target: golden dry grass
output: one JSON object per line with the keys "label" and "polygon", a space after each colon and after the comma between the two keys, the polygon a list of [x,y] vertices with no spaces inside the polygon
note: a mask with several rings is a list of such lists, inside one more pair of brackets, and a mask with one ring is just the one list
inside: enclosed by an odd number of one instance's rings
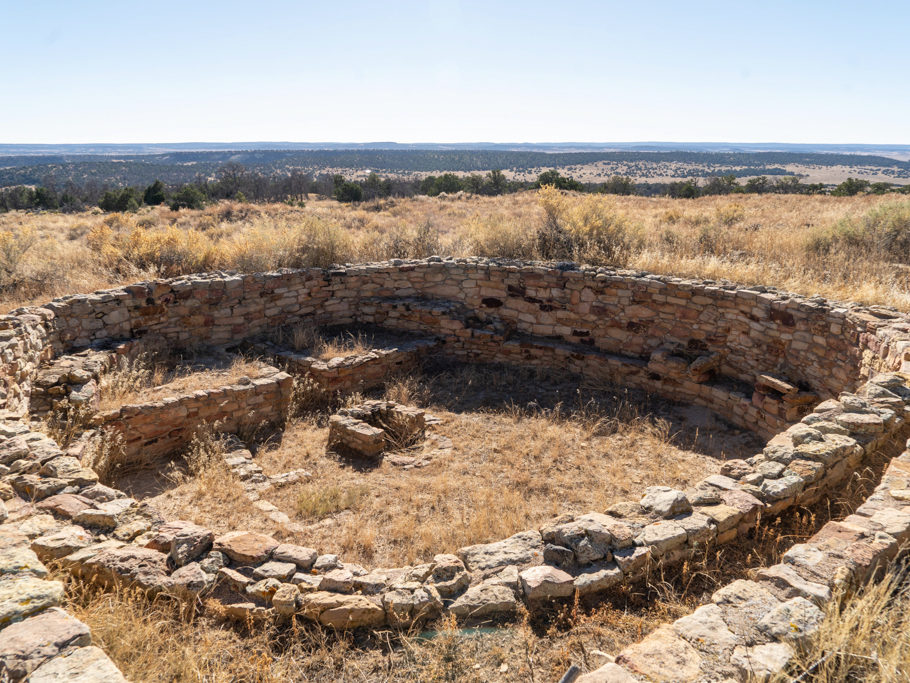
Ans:
{"label": "golden dry grass", "polygon": [[210,389],[235,383],[242,377],[255,378],[261,373],[264,364],[237,354],[227,359],[219,358],[192,358],[163,357],[156,355],[143,354],[132,360],[122,359],[118,366],[103,375],[101,380],[99,407],[100,411],[113,410],[132,403],[144,403],[171,396],[186,394],[202,389]]}
{"label": "golden dry grass", "polygon": [[[564,228],[579,238],[571,257],[594,263],[603,262],[683,276],[730,279],[741,283],[772,285],[804,294],[890,305],[910,311],[910,281],[907,270],[873,249],[837,248],[821,256],[811,248],[819,238],[879,207],[899,206],[901,200],[886,196],[742,195],[689,200],[593,195],[555,196],[526,192],[499,197],[419,197],[376,201],[356,206],[316,199],[301,207],[223,202],[200,211],[172,211],[163,207],[146,208],[135,214],[33,214],[14,212],[0,215],[1,248],[12,255],[8,274],[3,267],[0,302],[6,310],[25,303],[40,303],[55,295],[86,291],[145,278],[215,269],[258,270],[438,254],[536,258],[542,256],[539,237],[551,208]],[[623,249],[613,250],[615,238],[623,241]]]}
{"label": "golden dry grass", "polygon": [[[498,366],[451,366],[394,383],[388,390],[389,398],[424,407],[443,421],[433,431],[452,440],[453,450],[430,453],[437,445],[432,441],[403,452],[407,455],[432,454],[427,466],[407,470],[385,458],[377,465],[326,452],[327,430],[324,415],[312,414],[292,419],[278,439],[260,446],[256,459],[269,475],[302,468],[313,474],[311,480],[269,491],[265,496],[306,530],[288,535],[296,542],[370,566],[393,566],[415,563],[469,544],[498,540],[565,512],[601,511],[619,500],[637,499],[646,486],[660,484],[683,488],[719,468],[723,458],[746,457],[758,451],[761,444],[752,436],[716,421],[707,411],[648,401],[643,396],[584,386],[551,373],[543,374]],[[249,526],[274,534],[277,527],[262,514],[235,501],[237,486],[218,466],[166,489],[152,501],[169,517],[187,518],[223,531]],[[515,404],[512,397],[534,395],[534,402]]]}
{"label": "golden dry grass", "polygon": [[779,680],[792,680],[792,675],[805,675],[807,680],[819,683],[851,683],[855,681],[874,683],[889,683],[910,680],[910,585],[905,564],[895,564],[880,582],[867,584],[855,593],[841,593],[827,607],[825,620],[810,642],[801,648],[790,675]]}
{"label": "golden dry grass", "polygon": [[[827,521],[850,513],[871,491],[886,459],[881,457],[846,483],[837,499],[785,513],[772,524],[763,525],[742,542],[709,550],[702,556],[671,572],[654,571],[645,585],[622,589],[593,605],[569,604],[495,629],[461,631],[450,620],[430,625],[424,635],[384,630],[371,633],[335,633],[300,622],[289,627],[267,622],[250,629],[222,622],[216,607],[207,603],[191,614],[163,598],[153,602],[129,590],[99,591],[64,574],[56,577],[67,582],[67,609],[91,627],[94,643],[102,647],[130,679],[138,682],[319,681],[556,681],[572,663],[593,671],[626,646],[641,639],[659,625],[683,616],[708,601],[713,591],[732,580],[748,576],[749,569],[775,563],[792,544],[806,540]],[[894,599],[893,583],[861,592],[859,600],[836,602],[818,638],[800,655],[795,673],[819,659],[818,653],[836,648],[859,656],[841,659],[847,664],[828,676],[810,679],[834,683],[862,680],[899,681],[907,668],[906,591]]]}

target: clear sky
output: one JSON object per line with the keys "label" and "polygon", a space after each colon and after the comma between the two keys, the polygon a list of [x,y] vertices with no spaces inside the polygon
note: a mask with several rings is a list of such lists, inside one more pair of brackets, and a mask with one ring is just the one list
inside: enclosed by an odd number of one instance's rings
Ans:
{"label": "clear sky", "polygon": [[910,143],[910,0],[666,1],[483,2],[451,0],[396,1],[322,0],[317,2],[204,0],[169,1],[0,0],[0,143],[263,141],[706,141],[845,143]]}

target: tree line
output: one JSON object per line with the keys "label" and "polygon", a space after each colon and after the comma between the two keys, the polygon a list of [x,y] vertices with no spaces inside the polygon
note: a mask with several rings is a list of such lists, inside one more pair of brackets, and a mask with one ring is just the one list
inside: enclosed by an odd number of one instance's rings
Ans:
{"label": "tree line", "polygon": [[760,176],[749,178],[743,183],[733,174],[665,183],[634,182],[631,177],[616,175],[601,183],[582,182],[553,169],[542,172],[535,181],[509,180],[501,170],[463,175],[448,173],[417,178],[384,177],[372,172],[363,180],[349,179],[339,174],[312,174],[300,171],[270,176],[234,163],[222,165],[213,179],[199,178],[193,182],[168,185],[159,179],[145,187],[128,186],[113,188],[103,187],[92,181],[80,185],[71,181],[60,189],[51,181],[37,187],[21,186],[0,188],[0,211],[21,210],[79,211],[96,206],[105,211],[135,211],[141,206],[167,204],[172,210],[201,208],[208,203],[224,199],[247,202],[284,202],[301,205],[312,194],[333,197],[340,202],[351,203],[391,197],[428,196],[462,193],[474,195],[496,196],[551,185],[561,190],[620,195],[661,196],[684,198],[733,194],[829,194],[837,196],[850,196],[863,193],[882,194],[889,192],[910,193],[910,187],[850,178],[832,188],[819,183],[808,184],[793,176],[774,177]]}

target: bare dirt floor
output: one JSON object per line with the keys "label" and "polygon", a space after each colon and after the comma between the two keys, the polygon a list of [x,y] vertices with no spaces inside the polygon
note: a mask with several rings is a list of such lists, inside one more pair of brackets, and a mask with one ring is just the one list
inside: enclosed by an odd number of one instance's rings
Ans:
{"label": "bare dirt floor", "polygon": [[425,441],[403,451],[386,453],[378,461],[353,458],[326,451],[328,411],[306,413],[291,420],[281,432],[262,434],[253,446],[256,461],[268,476],[304,468],[310,477],[261,494],[290,517],[292,524],[281,528],[245,498],[239,484],[215,457],[190,471],[178,461],[161,470],[135,473],[116,484],[155,505],[168,518],[188,519],[220,531],[253,528],[369,567],[410,565],[465,545],[493,541],[537,525],[558,514],[600,511],[621,500],[637,500],[647,485],[684,487],[718,470],[725,459],[748,457],[762,449],[760,438],[730,425],[706,409],[669,402],[626,390],[585,384],[576,377],[499,365],[434,365],[388,384],[384,397],[425,409],[432,417]]}

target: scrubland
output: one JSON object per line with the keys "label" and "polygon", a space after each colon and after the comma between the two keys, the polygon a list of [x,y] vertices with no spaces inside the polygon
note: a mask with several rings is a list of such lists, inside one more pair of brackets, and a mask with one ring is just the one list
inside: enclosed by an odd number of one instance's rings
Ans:
{"label": "scrubland", "polygon": [[740,283],[772,285],[804,294],[887,305],[910,311],[910,201],[887,196],[747,195],[682,199],[563,194],[547,187],[540,191],[492,197],[450,196],[379,200],[352,206],[325,199],[311,199],[303,207],[280,204],[257,205],[222,202],[198,211],[148,207],[136,213],[113,214],[95,213],[68,214],[12,212],[0,215],[0,302],[4,310],[69,293],[84,292],[131,281],[218,269],[253,271],[439,255],[571,260],[695,277],[732,280]]}

